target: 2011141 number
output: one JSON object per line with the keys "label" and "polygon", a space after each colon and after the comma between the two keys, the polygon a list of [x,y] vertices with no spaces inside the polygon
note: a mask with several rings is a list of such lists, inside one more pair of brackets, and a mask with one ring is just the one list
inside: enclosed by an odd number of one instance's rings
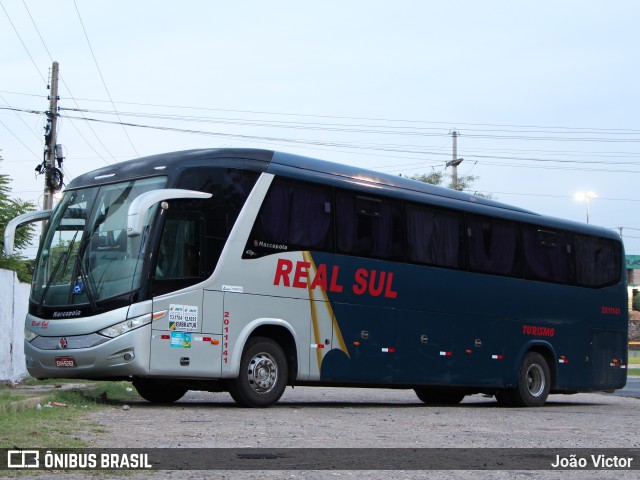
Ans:
{"label": "2011141 number", "polygon": [[223,346],[222,359],[224,364],[228,364],[229,360],[229,336],[230,316],[230,312],[226,311],[225,310],[223,320]]}

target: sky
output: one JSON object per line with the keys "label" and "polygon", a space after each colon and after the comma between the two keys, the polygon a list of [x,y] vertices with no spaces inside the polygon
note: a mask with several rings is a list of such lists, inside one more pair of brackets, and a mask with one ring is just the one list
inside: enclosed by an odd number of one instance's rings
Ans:
{"label": "sky", "polygon": [[640,3],[635,0],[595,1],[406,0],[240,1],[88,0],[0,0],[0,172],[12,178],[13,196],[41,205],[45,179],[33,170],[43,159],[49,72],[54,59],[60,66],[58,143],[63,144],[65,182],[91,170],[145,155],[196,148],[241,147],[274,149],[405,176],[436,171],[452,174],[444,165],[452,158],[452,131],[457,131],[458,175],[477,175],[470,191],[493,195],[494,199],[540,213],[585,223],[588,204],[575,198],[576,193],[591,191],[598,195],[589,202],[589,223],[621,231],[627,254],[640,255],[640,191],[640,95],[639,90]]}

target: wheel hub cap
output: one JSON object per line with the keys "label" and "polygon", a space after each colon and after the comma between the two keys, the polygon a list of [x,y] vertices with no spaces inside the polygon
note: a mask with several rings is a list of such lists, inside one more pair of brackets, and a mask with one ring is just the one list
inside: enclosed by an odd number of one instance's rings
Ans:
{"label": "wheel hub cap", "polygon": [[276,383],[278,376],[278,368],[275,359],[270,355],[266,353],[259,353],[253,357],[249,363],[248,376],[248,380],[251,387],[254,391],[260,394],[265,394],[272,390]]}
{"label": "wheel hub cap", "polygon": [[535,397],[539,397],[543,392],[545,388],[545,381],[544,374],[543,370],[541,366],[537,364],[532,364],[527,371],[526,379],[527,383],[527,388],[531,396]]}

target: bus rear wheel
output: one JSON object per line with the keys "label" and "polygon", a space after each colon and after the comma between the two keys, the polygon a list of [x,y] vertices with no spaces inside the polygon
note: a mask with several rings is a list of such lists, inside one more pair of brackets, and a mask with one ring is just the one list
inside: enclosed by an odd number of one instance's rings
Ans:
{"label": "bus rear wheel", "polygon": [[188,389],[182,386],[175,384],[175,382],[159,380],[136,380],[132,383],[140,396],[144,399],[152,403],[172,403],[178,400],[184,396],[188,390]]}
{"label": "bus rear wheel", "polygon": [[525,356],[519,370],[518,377],[518,384],[516,388],[503,390],[499,391],[496,395],[497,400],[500,405],[506,407],[538,407],[544,405],[549,395],[551,381],[550,370],[546,360],[540,353],[534,352],[528,352]]}
{"label": "bus rear wheel", "polygon": [[253,408],[271,406],[279,400],[285,390],[288,376],[288,367],[285,355],[281,347],[271,339],[262,337],[255,337],[248,340],[241,359],[239,376],[229,384],[229,393],[239,406]]}
{"label": "bus rear wheel", "polygon": [[466,393],[456,390],[421,388],[416,388],[414,391],[420,400],[429,405],[455,405],[460,403],[465,396]]}

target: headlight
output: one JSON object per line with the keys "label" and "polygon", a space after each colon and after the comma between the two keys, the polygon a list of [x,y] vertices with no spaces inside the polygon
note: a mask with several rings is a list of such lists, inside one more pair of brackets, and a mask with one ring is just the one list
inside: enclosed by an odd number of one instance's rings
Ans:
{"label": "headlight", "polygon": [[30,342],[38,336],[38,335],[31,331],[25,328],[24,331],[24,336],[27,342]]}
{"label": "headlight", "polygon": [[99,333],[108,337],[114,338],[130,331],[141,327],[148,324],[152,322],[152,314],[147,314],[142,316],[131,319],[126,320],[117,324],[111,326],[99,331]]}

